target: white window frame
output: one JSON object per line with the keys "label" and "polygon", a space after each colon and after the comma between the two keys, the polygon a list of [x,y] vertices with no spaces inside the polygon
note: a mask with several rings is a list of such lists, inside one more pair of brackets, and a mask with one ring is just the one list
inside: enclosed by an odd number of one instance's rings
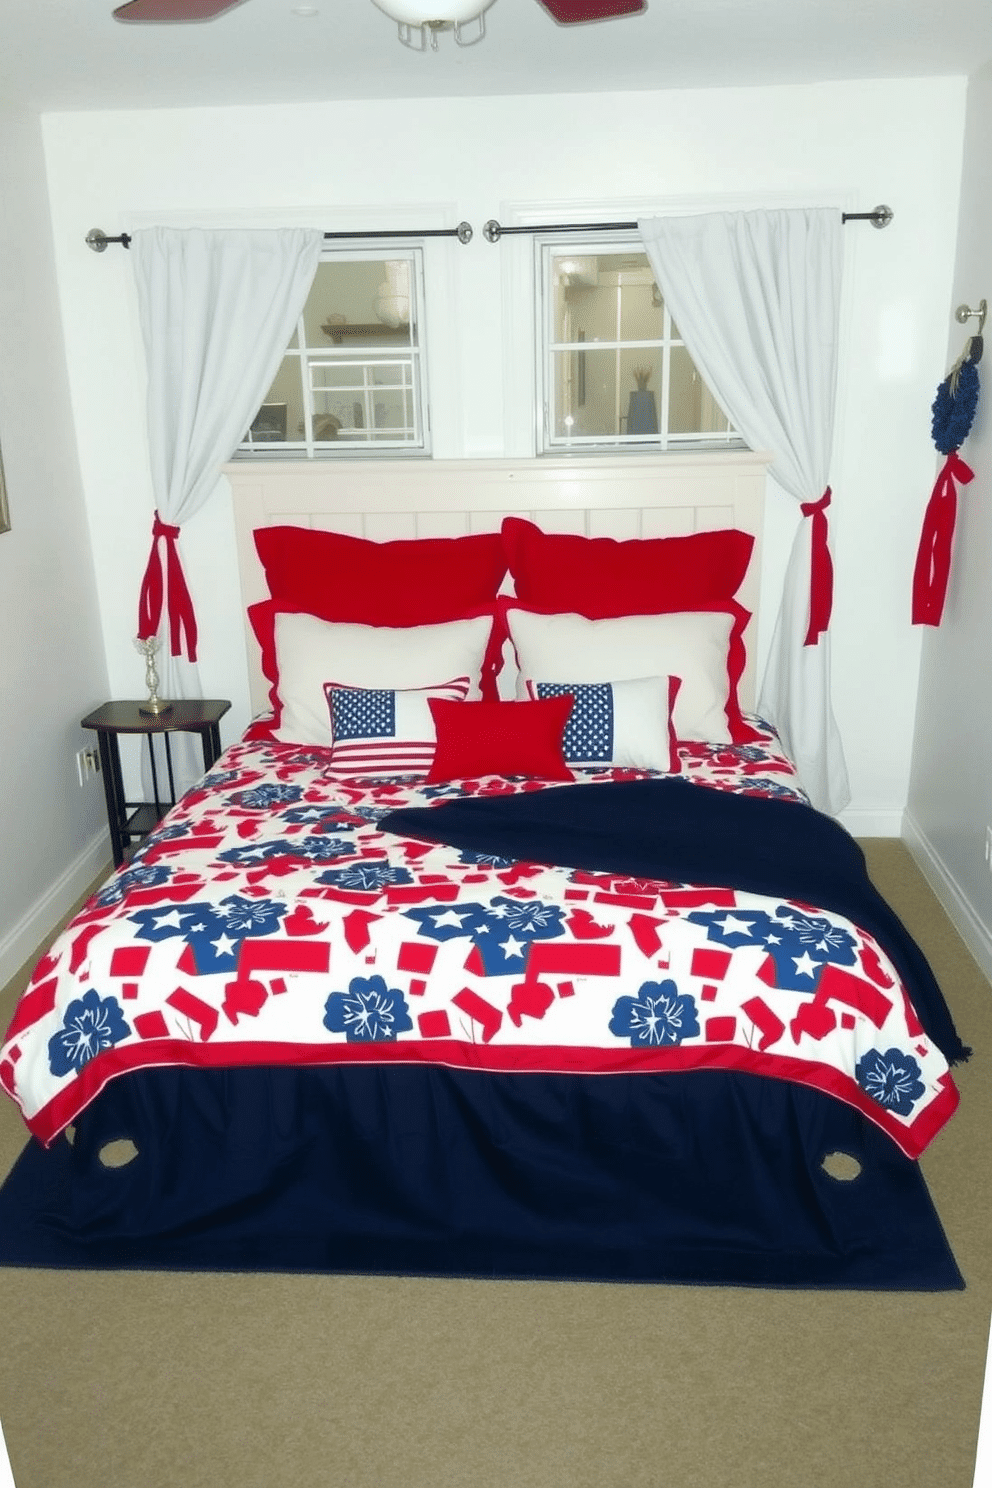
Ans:
{"label": "white window frame", "polygon": [[[744,439],[731,427],[725,432],[673,433],[668,431],[671,354],[673,348],[684,347],[684,341],[672,336],[672,317],[665,301],[661,337],[646,341],[598,340],[594,343],[561,342],[554,339],[554,298],[551,279],[551,265],[553,256],[584,257],[631,247],[643,252],[645,247],[637,232],[624,229],[598,233],[558,233],[535,236],[534,243],[537,300],[536,393],[537,453],[546,456],[644,451],[655,455],[661,452],[702,452],[747,449]],[[661,382],[658,401],[659,433],[642,435],[617,434],[561,435],[554,434],[555,374],[555,354],[586,350],[615,351],[618,361],[621,352],[639,349],[661,352]]]}
{"label": "white window frame", "polygon": [[[408,242],[370,246],[357,241],[346,246],[324,247],[320,261],[379,262],[402,259],[410,263],[410,317],[417,334],[410,345],[399,348],[384,338],[381,343],[308,346],[303,312],[297,322],[295,344],[287,347],[283,357],[298,357],[304,422],[303,436],[293,439],[252,442],[248,433],[233,456],[235,460],[336,459],[399,457],[429,458],[432,452],[426,342],[423,244]],[[375,368],[399,368],[395,384],[374,384],[377,391],[400,392],[405,406],[409,409],[414,437],[318,440],[314,436],[314,422],[321,417],[313,402],[322,390],[314,381],[321,368],[350,366],[357,367],[356,386],[333,388],[334,393],[354,394],[354,400],[363,403],[366,430],[374,427],[371,374]]]}

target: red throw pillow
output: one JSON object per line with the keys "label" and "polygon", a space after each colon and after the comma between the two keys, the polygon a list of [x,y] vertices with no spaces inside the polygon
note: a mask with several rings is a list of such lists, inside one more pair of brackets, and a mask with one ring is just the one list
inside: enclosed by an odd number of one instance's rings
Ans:
{"label": "red throw pillow", "polygon": [[492,603],[506,572],[506,558],[500,533],[474,534],[453,538],[405,539],[381,543],[342,534],[292,526],[269,526],[255,529],[255,545],[264,570],[272,600],[287,610],[310,613],[327,620],[396,627],[444,622],[459,619]]}
{"label": "red throw pillow", "polygon": [[431,698],[429,704],[437,732],[437,750],[426,782],[432,783],[490,775],[520,775],[567,782],[575,779],[564,760],[562,745],[564,730],[574,703],[571,694],[535,701],[505,701],[455,702]]}
{"label": "red throw pillow", "polygon": [[523,604],[551,612],[574,612],[593,619],[640,614],[719,609],[733,599],[744,579],[754,546],[754,535],[735,529],[709,531],[678,537],[624,540],[546,533],[525,518],[506,517],[501,525],[505,552],[517,597]]}

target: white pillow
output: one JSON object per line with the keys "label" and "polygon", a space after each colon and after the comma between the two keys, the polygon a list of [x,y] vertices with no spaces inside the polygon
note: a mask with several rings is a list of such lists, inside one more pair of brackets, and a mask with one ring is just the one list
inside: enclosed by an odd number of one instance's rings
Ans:
{"label": "white pillow", "polygon": [[308,614],[280,613],[275,616],[274,637],[278,676],[277,693],[281,708],[280,723],[273,736],[283,742],[331,745],[330,719],[323,686],[327,681],[359,688],[417,689],[434,687],[438,678],[470,677],[469,698],[478,698],[482,666],[492,625],[490,615],[427,626],[392,628],[328,622]]}
{"label": "white pillow", "polygon": [[671,732],[670,701],[673,680],[666,676],[602,683],[528,682],[530,696],[537,698],[571,694],[575,701],[563,734],[563,754],[568,765],[579,767],[618,767],[670,772],[678,763]]}
{"label": "white pillow", "polygon": [[734,616],[720,612],[685,612],[591,620],[576,614],[543,614],[508,605],[505,616],[519,666],[517,697],[529,696],[528,681],[553,681],[563,678],[578,682],[596,682],[605,677],[620,680],[669,675],[682,679],[672,717],[678,739],[731,743],[726,710],[730,691],[728,659]]}

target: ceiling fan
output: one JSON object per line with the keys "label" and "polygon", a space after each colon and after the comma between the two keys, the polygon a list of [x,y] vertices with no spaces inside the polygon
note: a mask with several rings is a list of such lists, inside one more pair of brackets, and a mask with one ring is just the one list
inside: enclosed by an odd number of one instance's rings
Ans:
{"label": "ceiling fan", "polygon": [[[464,21],[480,19],[494,0],[373,0],[402,27],[428,28],[434,35],[438,30],[452,29],[456,31]],[[242,4],[244,0],[128,0],[113,11],[115,20],[130,23],[191,23],[211,20]],[[644,11],[648,0],[537,0],[558,24],[568,25],[599,21]]]}

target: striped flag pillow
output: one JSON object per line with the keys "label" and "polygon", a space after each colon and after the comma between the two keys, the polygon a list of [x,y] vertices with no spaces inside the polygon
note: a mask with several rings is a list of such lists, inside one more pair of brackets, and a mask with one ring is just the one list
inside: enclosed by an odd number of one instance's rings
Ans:
{"label": "striped flag pillow", "polygon": [[463,676],[441,685],[423,689],[403,689],[357,688],[331,681],[324,684],[332,735],[331,768],[346,776],[425,776],[431,767],[436,749],[436,733],[428,699],[464,702],[471,687],[471,678]]}

